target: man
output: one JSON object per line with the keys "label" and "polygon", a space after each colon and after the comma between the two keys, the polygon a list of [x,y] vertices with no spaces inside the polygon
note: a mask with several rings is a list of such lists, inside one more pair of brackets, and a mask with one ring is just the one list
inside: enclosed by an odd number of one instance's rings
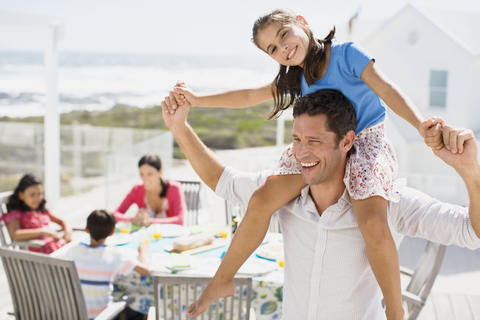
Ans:
{"label": "man", "polygon": [[[283,319],[386,319],[381,304],[381,292],[368,263],[365,243],[356,222],[348,194],[343,183],[346,159],[355,138],[356,121],[353,108],[341,94],[334,90],[320,90],[297,100],[294,108],[293,153],[297,161],[302,167],[302,176],[307,185],[300,196],[281,208],[278,212],[284,238],[285,270],[283,309]],[[473,249],[480,248],[480,167],[478,163],[476,145],[471,130],[459,130],[446,126],[443,130],[443,139],[451,149],[460,151],[456,155],[444,148],[436,152],[437,156],[456,169],[466,183],[470,198],[469,209],[442,203],[410,188],[402,189],[400,202],[389,204],[388,219],[392,234],[398,247],[404,235],[420,237],[447,245],[452,244]],[[177,109],[174,115],[164,112],[164,120],[200,178],[219,195],[235,203],[247,204],[252,193],[266,178],[268,173],[245,173],[223,165],[212,152],[206,148],[186,122],[189,106]],[[218,271],[200,298],[188,310],[188,317],[194,317],[205,310],[217,298],[233,294],[233,276],[241,265],[261,242],[267,230],[270,217],[245,215]],[[431,130],[428,139],[434,139],[439,127]],[[162,104],[164,111],[172,98],[168,96]]]}

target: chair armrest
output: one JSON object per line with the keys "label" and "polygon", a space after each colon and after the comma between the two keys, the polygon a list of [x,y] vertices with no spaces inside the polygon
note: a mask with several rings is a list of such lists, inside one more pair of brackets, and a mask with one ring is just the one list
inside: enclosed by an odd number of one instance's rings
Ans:
{"label": "chair armrest", "polygon": [[400,273],[406,275],[410,276],[410,278],[413,274],[413,270],[400,266]]}
{"label": "chair armrest", "polygon": [[422,307],[425,305],[425,301],[423,300],[418,296],[410,292],[406,291],[402,291],[402,297],[408,302],[412,303],[417,306]]}
{"label": "chair armrest", "polygon": [[111,304],[98,315],[95,319],[96,320],[110,320],[114,319],[130,304],[135,300],[134,298],[124,297],[122,297],[124,298],[120,301],[115,302]]}
{"label": "chair armrest", "polygon": [[156,310],[155,306],[150,306],[148,310],[148,315],[147,320],[156,320]]}
{"label": "chair armrest", "polygon": [[31,247],[34,248],[40,248],[44,246],[45,244],[46,243],[42,240],[34,239],[33,240],[21,241],[13,241],[9,244],[6,246],[18,246],[21,248]]}

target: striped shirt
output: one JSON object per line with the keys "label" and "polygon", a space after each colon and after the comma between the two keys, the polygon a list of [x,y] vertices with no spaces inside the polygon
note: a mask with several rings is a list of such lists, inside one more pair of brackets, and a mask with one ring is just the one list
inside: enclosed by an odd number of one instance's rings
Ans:
{"label": "striped shirt", "polygon": [[[278,214],[284,239],[285,271],[283,293],[283,319],[330,320],[349,320],[356,319],[369,320],[386,319],[381,303],[382,294],[368,262],[365,243],[356,222],[349,196],[346,191],[334,206],[333,204],[319,216],[307,185],[302,191],[301,195],[280,209]],[[411,188],[404,188],[401,192],[401,200],[397,203],[388,203],[388,219],[392,235],[398,247],[404,235],[422,238],[446,245],[453,244],[471,249],[480,248],[480,239],[476,236],[470,221],[467,208],[443,203]],[[231,201],[246,206],[254,190],[267,178],[269,171],[258,173],[245,173],[227,166],[216,187],[216,194]]]}
{"label": "striped shirt", "polygon": [[113,280],[116,275],[126,275],[130,274],[139,262],[124,252],[122,252],[120,247],[110,246],[103,244],[97,247],[91,247],[87,244],[80,243],[70,249],[62,255],[62,258],[70,259],[74,261],[77,269],[86,303],[89,317],[90,319],[94,318],[105,309],[112,300]]}

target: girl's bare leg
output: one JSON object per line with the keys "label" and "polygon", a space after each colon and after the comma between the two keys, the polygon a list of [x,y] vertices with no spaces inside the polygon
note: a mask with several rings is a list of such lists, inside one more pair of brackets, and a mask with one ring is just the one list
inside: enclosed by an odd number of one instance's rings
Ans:
{"label": "girl's bare leg", "polygon": [[233,279],[238,270],[242,265],[251,255],[256,250],[263,240],[267,232],[272,214],[300,194],[302,188],[306,185],[299,173],[292,175],[270,176],[253,194],[250,200],[245,214],[219,267],[215,275],[203,292],[197,301],[190,305],[187,310],[187,314],[189,318],[194,318],[203,312],[215,301],[221,298],[233,295],[235,291]]}
{"label": "girl's bare leg", "polygon": [[388,201],[379,196],[374,196],[363,200],[351,200],[356,219],[363,237],[366,243],[367,253],[368,259],[372,270],[382,291],[385,300],[387,320],[402,320],[404,315],[402,301],[398,253],[387,222],[387,209]]}

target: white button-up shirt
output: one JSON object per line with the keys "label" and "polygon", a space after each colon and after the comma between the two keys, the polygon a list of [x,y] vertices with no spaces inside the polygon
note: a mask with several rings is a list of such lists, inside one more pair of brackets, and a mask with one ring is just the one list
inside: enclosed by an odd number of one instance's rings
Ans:
{"label": "white button-up shirt", "polygon": [[[319,319],[332,320],[353,320],[358,319],[373,320],[386,318],[381,303],[382,295],[368,261],[365,242],[357,225],[348,193],[346,191],[336,204],[331,206],[320,216],[306,186],[300,195],[278,211],[279,218],[284,238],[285,272],[283,295],[283,320],[315,320]],[[476,235],[469,219],[467,208],[443,203],[411,188],[403,188],[401,199],[398,203],[389,203],[388,212],[388,219],[392,235],[398,247],[404,235],[419,237],[447,245],[453,244],[471,249],[480,248],[480,240]],[[253,192],[268,177],[268,172],[248,173],[227,167],[224,171],[216,187],[216,194],[226,199],[246,206]]]}

